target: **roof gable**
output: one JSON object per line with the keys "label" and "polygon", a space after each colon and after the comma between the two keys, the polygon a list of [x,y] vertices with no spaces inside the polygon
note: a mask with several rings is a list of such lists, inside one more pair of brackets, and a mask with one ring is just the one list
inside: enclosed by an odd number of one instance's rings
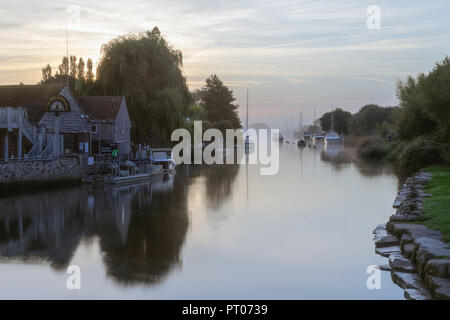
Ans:
{"label": "roof gable", "polygon": [[80,96],[76,98],[84,112],[88,115],[91,120],[109,120],[113,121],[116,120],[118,114],[123,100],[123,96]]}
{"label": "roof gable", "polygon": [[[67,99],[71,107],[70,112],[59,112],[59,129],[61,133],[85,133],[90,132],[91,129],[88,117],[87,115],[81,107],[80,104],[67,87],[66,87],[59,93]],[[46,112],[42,118],[38,124],[44,126],[52,132],[55,128],[55,112]]]}
{"label": "roof gable", "polygon": [[61,92],[64,87],[64,84],[54,84],[50,85],[12,85],[0,86],[0,107],[24,107],[27,111],[29,121],[35,124],[41,120],[46,111],[44,106],[50,97],[56,95]]}

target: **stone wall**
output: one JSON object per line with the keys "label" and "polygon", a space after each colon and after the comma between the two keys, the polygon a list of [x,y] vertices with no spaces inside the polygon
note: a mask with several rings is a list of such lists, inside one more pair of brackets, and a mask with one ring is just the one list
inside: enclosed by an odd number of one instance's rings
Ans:
{"label": "stone wall", "polygon": [[441,233],[436,230],[430,230],[424,225],[419,223],[425,219],[422,213],[424,197],[433,196],[425,192],[426,186],[431,178],[430,174],[423,172],[419,172],[406,180],[392,206],[398,210],[390,217],[389,222],[380,225],[374,230],[376,253],[389,258],[389,265],[383,270],[390,270],[393,281],[405,290],[405,297],[409,299],[450,299],[450,244],[443,241]]}
{"label": "stone wall", "polygon": [[4,162],[0,163],[0,186],[6,186],[16,184],[26,184],[49,183],[63,181],[80,180],[84,172],[84,161],[82,157],[74,156],[69,156],[67,157],[61,157],[60,159],[46,160],[32,160],[24,161]]}

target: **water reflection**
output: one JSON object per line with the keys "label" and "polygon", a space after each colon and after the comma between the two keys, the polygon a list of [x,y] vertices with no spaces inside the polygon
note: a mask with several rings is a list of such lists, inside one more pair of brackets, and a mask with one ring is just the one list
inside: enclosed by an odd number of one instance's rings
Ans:
{"label": "water reflection", "polygon": [[[99,237],[108,272],[117,280],[128,282],[136,281],[157,282],[175,266],[180,263],[180,251],[183,244],[188,226],[188,218],[186,212],[186,184],[169,180],[124,187],[111,187],[104,189],[98,189],[88,186],[81,187],[0,199],[2,210],[0,217],[0,254],[3,259],[17,259],[29,262],[48,261],[56,269],[66,268],[82,238]],[[182,180],[185,176],[181,174],[175,176],[174,180]]]}
{"label": "water reflection", "polygon": [[[83,289],[82,298],[111,295],[115,298],[142,298],[141,283],[151,298],[370,298],[377,293],[365,290],[366,267],[382,259],[374,253],[371,238],[373,228],[388,217],[396,180],[385,166],[360,161],[352,150],[346,148],[298,149],[296,145],[280,145],[280,172],[275,176],[262,176],[257,165],[180,166],[175,176],[131,186],[99,188],[88,186],[46,190],[35,193],[0,198],[0,271],[6,270],[0,278],[4,289],[0,294],[9,297],[9,288],[17,286],[26,271],[18,271],[18,265],[24,263],[45,280],[45,288],[40,287],[38,293],[48,290],[48,296],[66,295],[65,280],[57,277],[61,272],[46,273],[35,264],[52,265],[51,270],[62,271],[73,262],[89,269],[91,291]],[[388,296],[380,294],[376,298],[396,297],[396,286],[382,282]],[[18,290],[17,297],[25,297],[34,287],[31,283],[27,288]],[[113,280],[113,284],[102,282],[103,277]],[[90,261],[88,252],[95,257]]]}
{"label": "water reflection", "polygon": [[326,145],[321,148],[320,157],[321,161],[328,162],[337,170],[342,170],[346,168],[349,168],[352,164],[355,165],[361,174],[368,177],[376,176],[384,174],[392,174],[392,169],[381,161],[368,161],[362,160],[358,157],[355,149],[346,147],[342,145]]}

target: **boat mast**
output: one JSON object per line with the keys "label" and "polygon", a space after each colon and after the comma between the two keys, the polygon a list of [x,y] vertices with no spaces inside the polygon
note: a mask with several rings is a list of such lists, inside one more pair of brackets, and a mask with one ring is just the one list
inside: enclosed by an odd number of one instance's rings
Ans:
{"label": "boat mast", "polygon": [[247,97],[246,112],[246,131],[248,131],[249,118],[248,111],[249,98],[248,95],[248,88],[247,90]]}
{"label": "boat mast", "polygon": [[331,131],[332,132],[334,132],[334,112],[333,114],[334,110],[333,108],[332,111],[332,115],[330,116],[332,116]]}
{"label": "boat mast", "polygon": [[303,141],[303,107],[301,110],[301,115],[300,130],[300,136]]}

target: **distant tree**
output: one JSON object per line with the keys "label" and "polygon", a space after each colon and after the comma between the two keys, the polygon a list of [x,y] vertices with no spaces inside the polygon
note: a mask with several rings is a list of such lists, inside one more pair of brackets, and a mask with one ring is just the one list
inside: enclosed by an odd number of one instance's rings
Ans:
{"label": "distant tree", "polygon": [[358,112],[353,115],[350,121],[350,131],[352,135],[360,136],[371,135],[375,134],[377,132],[377,128],[380,128],[381,124],[386,123],[383,129],[387,129],[388,124],[393,123],[394,108],[390,107],[381,107],[377,105],[371,104],[362,107]]}
{"label": "distant tree", "polygon": [[85,64],[82,57],[80,57],[79,60],[77,67],[77,79],[82,80],[84,81],[85,77]]}
{"label": "distant tree", "polygon": [[323,115],[320,119],[320,124],[323,131],[329,131],[333,130],[340,134],[349,134],[349,125],[352,114],[339,108],[337,108],[332,112],[328,112]]}
{"label": "distant tree", "polygon": [[216,123],[221,122],[220,126],[222,127],[228,124],[232,128],[241,128],[241,123],[238,114],[238,105],[234,104],[235,99],[232,90],[225,86],[218,76],[214,74],[207,78],[205,86],[198,90],[196,94],[200,101],[200,105],[205,111],[205,119],[212,123]]}
{"label": "distant tree", "polygon": [[189,110],[188,116],[190,120],[204,120],[205,118],[205,111],[203,107],[199,104],[197,103],[193,103]]}
{"label": "distant tree", "polygon": [[72,55],[71,55],[69,59],[70,59],[69,74],[71,78],[75,79],[77,76],[77,60],[76,56]]}
{"label": "distant tree", "polygon": [[66,77],[69,73],[69,61],[67,57],[63,57],[62,59],[62,63],[58,66],[58,75],[64,77]]}
{"label": "distant tree", "polygon": [[94,82],[94,76],[93,67],[93,63],[91,58],[88,58],[86,65],[87,69],[86,76],[85,78],[87,83],[89,84]]}
{"label": "distant tree", "polygon": [[321,133],[320,132],[322,131],[320,127],[321,126],[315,125],[311,125],[307,126],[305,133],[306,132],[307,132],[311,134]]}
{"label": "distant tree", "polygon": [[54,79],[52,75],[52,69],[50,65],[48,63],[47,66],[43,68],[42,69],[42,74],[41,83],[50,83],[54,81]]}

